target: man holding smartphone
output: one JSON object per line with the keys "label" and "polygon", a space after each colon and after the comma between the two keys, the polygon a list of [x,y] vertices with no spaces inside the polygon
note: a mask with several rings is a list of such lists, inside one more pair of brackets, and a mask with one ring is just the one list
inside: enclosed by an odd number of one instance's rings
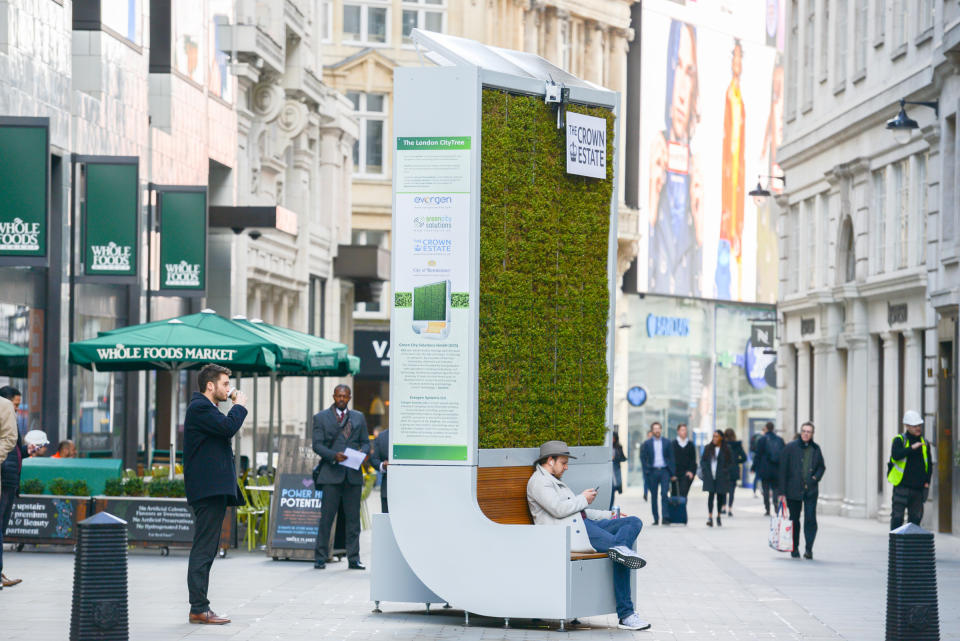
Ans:
{"label": "man holding smartphone", "polygon": [[565,442],[559,441],[548,441],[541,446],[534,472],[527,484],[527,499],[530,512],[536,525],[565,525],[570,527],[571,552],[606,553],[613,562],[613,584],[620,629],[643,630],[651,626],[635,613],[630,590],[630,570],[644,567],[646,562],[632,549],[642,528],[640,518],[623,515],[616,519],[611,511],[590,509],[586,507],[595,500],[599,486],[576,495],[561,479],[568,466],[568,462],[572,457]]}

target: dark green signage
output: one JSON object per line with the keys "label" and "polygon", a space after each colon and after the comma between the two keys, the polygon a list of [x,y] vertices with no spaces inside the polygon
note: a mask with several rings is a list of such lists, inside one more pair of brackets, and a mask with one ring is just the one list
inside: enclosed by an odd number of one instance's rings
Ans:
{"label": "dark green signage", "polygon": [[85,167],[85,179],[84,274],[100,276],[136,276],[138,261],[138,167],[136,163],[88,162]]}
{"label": "dark green signage", "polygon": [[46,254],[49,172],[49,137],[48,118],[0,118],[0,199],[0,257],[23,257],[44,258]]}
{"label": "dark green signage", "polygon": [[187,190],[162,190],[158,192],[158,200],[160,221],[160,290],[195,291],[204,291],[206,287],[207,202],[206,187]]}

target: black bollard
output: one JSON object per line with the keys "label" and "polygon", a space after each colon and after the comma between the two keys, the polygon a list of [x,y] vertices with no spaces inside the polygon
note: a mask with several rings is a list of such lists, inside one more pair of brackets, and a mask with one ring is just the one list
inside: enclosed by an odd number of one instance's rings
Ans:
{"label": "black bollard", "polygon": [[127,525],[125,521],[105,512],[101,512],[78,523],[79,529],[75,566],[70,632],[70,641],[127,641],[129,637],[127,592]]}
{"label": "black bollard", "polygon": [[909,523],[889,533],[889,554],[887,596],[886,641],[939,641],[939,625],[934,534],[914,524]]}

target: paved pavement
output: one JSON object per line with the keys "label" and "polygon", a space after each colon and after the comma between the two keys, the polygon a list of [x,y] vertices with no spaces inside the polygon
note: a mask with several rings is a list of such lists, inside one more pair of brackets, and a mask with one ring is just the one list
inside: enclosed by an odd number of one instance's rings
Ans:
{"label": "paved pavement", "polygon": [[[650,631],[632,633],[616,629],[615,616],[593,617],[568,633],[559,632],[555,623],[511,620],[511,629],[502,629],[502,620],[471,616],[470,627],[463,627],[462,611],[434,609],[428,616],[421,605],[384,603],[382,614],[372,614],[367,573],[347,570],[345,561],[318,572],[304,562],[273,562],[262,555],[236,551],[213,564],[210,596],[215,610],[233,617],[233,624],[221,627],[187,625],[186,557],[181,550],[163,558],[156,551],[133,551],[128,559],[132,641],[204,640],[427,639],[467,639],[476,640],[569,638],[575,639],[726,640],[875,640],[884,638],[887,528],[875,521],[822,517],[813,561],[795,560],[766,548],[767,521],[762,515],[762,503],[747,490],[738,490],[734,516],[720,528],[705,527],[705,496],[695,488],[691,493],[690,526],[644,527],[639,548],[650,564],[640,572],[642,596],[637,610],[654,625]],[[60,641],[68,637],[73,568],[73,555],[48,548],[5,553],[6,573],[25,579],[22,585],[0,591],[0,637],[14,641]],[[960,641],[960,541],[960,537],[937,536],[941,637],[945,641]],[[621,499],[624,511],[649,521],[649,506],[635,493]],[[369,562],[370,532],[360,538],[365,561]],[[379,506],[379,498],[372,496],[369,507]]]}

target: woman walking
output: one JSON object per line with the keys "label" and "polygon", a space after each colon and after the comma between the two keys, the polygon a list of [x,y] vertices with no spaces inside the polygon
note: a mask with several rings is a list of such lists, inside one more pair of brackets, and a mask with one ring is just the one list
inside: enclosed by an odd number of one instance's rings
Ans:
{"label": "woman walking", "polygon": [[717,511],[717,526],[722,526],[721,515],[720,511],[725,503],[726,495],[730,487],[731,471],[734,459],[730,449],[724,441],[724,433],[720,430],[716,430],[713,435],[712,442],[705,447],[701,459],[700,470],[704,491],[708,492],[708,511],[709,517],[706,525],[713,528],[713,520],[714,500],[716,499]]}
{"label": "woman walking", "polygon": [[616,493],[622,493],[622,479],[621,464],[627,460],[617,432],[613,432],[613,438],[612,445],[613,451],[612,455],[613,475],[613,484],[610,501],[610,509],[612,509]]}
{"label": "woman walking", "polygon": [[[733,458],[733,464],[730,471],[731,477],[731,482],[726,505],[726,514],[732,517],[732,508],[736,486],[741,477],[741,464],[747,461],[747,457],[741,441],[736,439],[736,434],[733,429],[727,428],[724,432],[724,439],[725,443],[730,449],[731,454]],[[725,512],[722,505],[719,512]]]}

